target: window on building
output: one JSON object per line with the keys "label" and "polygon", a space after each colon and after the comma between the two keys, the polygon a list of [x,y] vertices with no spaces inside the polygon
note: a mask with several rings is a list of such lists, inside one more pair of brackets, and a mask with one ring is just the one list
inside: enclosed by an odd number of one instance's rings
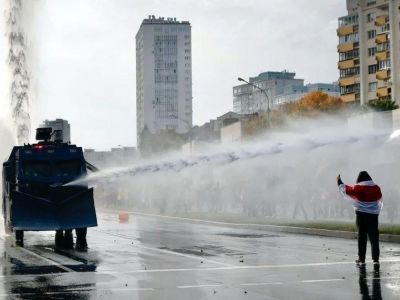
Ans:
{"label": "window on building", "polygon": [[373,64],[375,65],[369,65],[368,68],[368,74],[372,74],[377,72],[377,68],[378,68],[377,64]]}
{"label": "window on building", "polygon": [[357,58],[359,57],[359,50],[357,49],[352,50],[347,52],[340,52],[339,55],[339,61],[342,61]]}
{"label": "window on building", "polygon": [[339,18],[339,27],[350,25],[357,24],[358,22],[358,15],[354,15],[350,16],[347,16]]}
{"label": "window on building", "polygon": [[370,57],[375,55],[377,50],[377,48],[375,47],[370,47],[372,48],[368,48],[368,56]]}
{"label": "window on building", "polygon": [[383,60],[378,62],[378,69],[381,70],[385,70],[390,68],[391,66],[391,64],[390,59],[386,59],[388,60]]}
{"label": "window on building", "polygon": [[352,42],[357,42],[359,41],[359,37],[358,32],[355,32],[350,34],[342,36],[339,37],[339,44],[347,43]]}
{"label": "window on building", "polygon": [[368,91],[371,92],[375,92],[377,88],[377,82],[372,82],[368,84]]}
{"label": "window on building", "polygon": [[376,30],[371,30],[367,32],[368,38],[368,39],[372,39],[375,38],[376,34]]}
{"label": "window on building", "polygon": [[340,70],[340,76],[341,78],[351,76],[358,75],[359,73],[359,67],[351,67],[353,68],[349,68]]}
{"label": "window on building", "polygon": [[358,93],[360,90],[360,85],[358,84],[353,84],[355,85],[344,86],[340,86],[340,92],[341,94],[354,93]]}
{"label": "window on building", "polygon": [[390,24],[388,23],[386,24],[385,25],[380,27],[380,33],[382,33],[390,31]]}
{"label": "window on building", "polygon": [[386,51],[390,50],[390,44],[387,42],[379,44],[377,46],[377,51],[379,52]]}
{"label": "window on building", "polygon": [[376,14],[374,12],[372,13],[368,13],[367,16],[367,22],[370,23],[374,21],[375,19]]}

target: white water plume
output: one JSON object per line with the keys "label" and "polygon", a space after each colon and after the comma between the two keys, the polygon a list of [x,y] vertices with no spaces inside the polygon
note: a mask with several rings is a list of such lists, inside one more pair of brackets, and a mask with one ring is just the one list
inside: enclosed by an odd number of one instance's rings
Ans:
{"label": "white water plume", "polygon": [[28,143],[29,139],[31,124],[30,108],[31,92],[31,83],[27,60],[28,58],[26,32],[23,27],[23,20],[22,20],[24,5],[27,3],[20,0],[9,0],[9,9],[7,13],[6,24],[9,50],[8,53],[8,62],[10,77],[10,100],[11,112],[16,132],[18,144]]}
{"label": "white water plume", "polygon": [[346,183],[353,183],[360,170],[367,170],[378,184],[382,186],[385,206],[383,213],[384,219],[393,222],[398,219],[400,189],[395,178],[400,178],[400,156],[398,139],[393,139],[388,143],[389,134],[379,131],[350,131],[344,125],[320,126],[324,121],[319,120],[309,124],[301,123],[297,124],[286,132],[278,132],[261,141],[229,147],[220,146],[212,153],[183,157],[176,156],[162,161],[139,164],[130,167],[109,169],[90,175],[70,184],[97,184],[97,196],[99,204],[120,208],[140,209],[174,213],[226,213],[250,216],[313,220],[328,219],[348,219],[354,216],[351,206],[340,198],[335,180],[339,172]]}
{"label": "white water plume", "polygon": [[373,136],[361,137],[348,135],[336,136],[324,136],[314,137],[306,135],[305,136],[287,135],[285,139],[263,143],[259,143],[252,145],[246,145],[248,149],[239,148],[239,149],[209,154],[170,160],[129,167],[119,168],[113,168],[91,174],[88,176],[70,183],[67,185],[74,185],[126,177],[130,177],[144,175],[159,172],[179,172],[188,168],[199,167],[208,165],[221,166],[238,161],[253,159],[264,156],[268,159],[280,154],[283,155],[292,151],[312,151],[322,147],[326,147],[339,144],[350,145],[364,139],[376,138],[379,136]]}

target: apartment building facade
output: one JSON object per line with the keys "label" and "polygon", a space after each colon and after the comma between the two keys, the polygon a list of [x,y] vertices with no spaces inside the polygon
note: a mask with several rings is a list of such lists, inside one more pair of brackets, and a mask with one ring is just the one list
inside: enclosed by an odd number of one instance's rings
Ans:
{"label": "apartment building facade", "polygon": [[283,94],[276,95],[273,99],[274,106],[278,106],[286,103],[299,101],[302,97],[306,96],[309,92],[321,92],[333,97],[340,97],[339,87],[337,83],[310,83],[304,86],[296,87],[289,86],[285,89]]}
{"label": "apartment building facade", "polygon": [[400,103],[400,84],[399,80],[400,62],[400,0],[347,0],[347,15],[339,18],[337,33],[339,38],[338,50],[339,56],[338,66],[340,74],[339,81],[341,98],[346,102],[365,104],[372,100],[388,97]]}
{"label": "apartment building facade", "polygon": [[187,21],[178,21],[174,18],[167,18],[151,16],[144,19],[136,36],[136,92],[137,126],[137,142],[140,147],[140,136],[145,127],[152,134],[157,134],[163,131],[174,131],[178,133],[186,133],[192,126],[192,66],[191,43],[191,24]]}
{"label": "apartment building facade", "polygon": [[[274,106],[273,100],[275,96],[283,93],[288,86],[300,88],[304,86],[304,79],[296,79],[295,77],[296,73],[286,71],[278,72],[268,71],[262,73],[255,77],[250,77],[249,82],[259,88],[257,88],[248,84],[244,84],[233,87],[233,112],[240,114],[252,114],[263,110],[267,110],[268,104],[268,100],[271,108]],[[268,97],[267,99],[266,93]]]}

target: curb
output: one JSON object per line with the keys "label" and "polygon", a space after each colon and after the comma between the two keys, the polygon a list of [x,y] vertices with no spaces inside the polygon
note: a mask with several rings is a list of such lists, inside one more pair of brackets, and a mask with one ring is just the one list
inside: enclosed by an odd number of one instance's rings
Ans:
{"label": "curb", "polygon": [[[237,223],[213,221],[209,220],[196,219],[155,214],[138,212],[132,211],[126,211],[126,213],[142,216],[152,217],[156,217],[175,220],[178,221],[184,221],[194,223],[209,224],[217,226],[223,226],[238,227],[247,229],[264,230],[289,233],[310,235],[328,237],[336,238],[353,239],[357,239],[357,232],[344,231],[310,228],[299,227],[280,225],[256,224]],[[383,242],[394,243],[400,243],[400,235],[384,234],[379,234],[379,240]],[[113,210],[98,210],[107,213],[119,213],[119,211]]]}

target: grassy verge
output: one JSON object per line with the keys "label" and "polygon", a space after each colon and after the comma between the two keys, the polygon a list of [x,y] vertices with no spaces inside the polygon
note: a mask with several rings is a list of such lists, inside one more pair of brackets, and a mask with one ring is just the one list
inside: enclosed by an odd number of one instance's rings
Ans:
{"label": "grassy verge", "polygon": [[[283,225],[299,227],[306,228],[320,229],[331,230],[346,231],[353,232],[357,230],[355,224],[349,222],[327,221],[320,221],[316,222],[302,222],[280,223]],[[385,234],[400,235],[400,225],[384,224],[379,224],[379,230],[381,234]]]}
{"label": "grassy verge", "polygon": [[[186,213],[184,214],[173,214],[173,216],[190,218],[211,221],[215,221],[239,224],[249,224],[272,225],[291,226],[296,227],[318,229],[340,231],[355,232],[357,229],[354,221],[329,221],[331,220],[323,221],[292,221],[281,219],[258,217],[248,217],[240,215],[230,214],[216,214],[194,213]],[[383,223],[379,225],[379,230],[381,234],[387,234],[400,235],[400,225],[395,225]]]}

